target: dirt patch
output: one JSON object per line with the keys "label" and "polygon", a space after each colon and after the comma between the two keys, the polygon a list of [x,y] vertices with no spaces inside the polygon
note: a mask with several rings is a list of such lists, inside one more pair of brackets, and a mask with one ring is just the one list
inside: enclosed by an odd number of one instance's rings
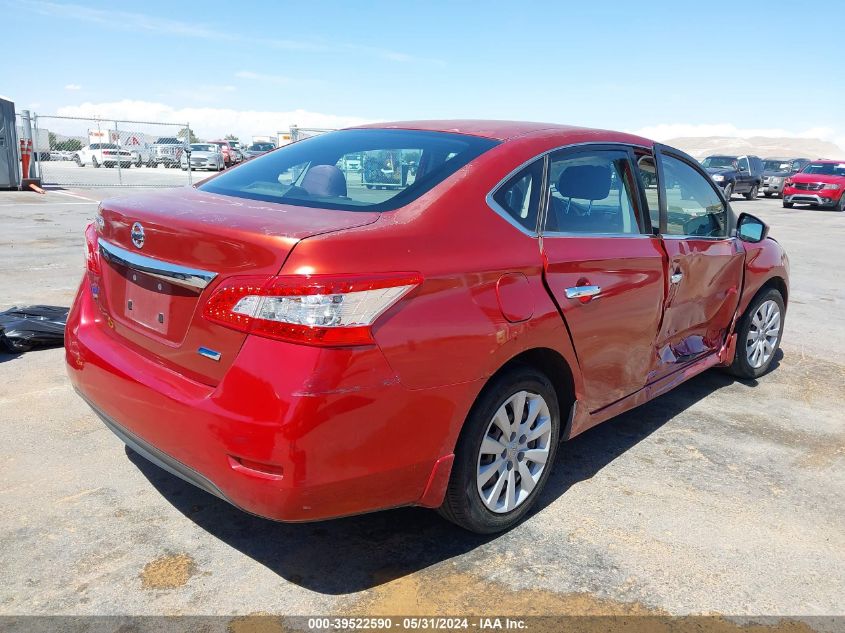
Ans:
{"label": "dirt patch", "polygon": [[494,613],[500,615],[661,615],[663,611],[650,609],[638,603],[626,603],[600,599],[586,593],[560,593],[539,589],[514,590],[501,584],[463,572],[433,573],[408,575],[378,586],[353,605],[348,612],[355,615],[488,615]]}
{"label": "dirt patch", "polygon": [[184,586],[197,569],[193,558],[186,554],[175,554],[162,556],[146,564],[140,575],[143,589],[171,589]]}
{"label": "dirt patch", "polygon": [[[598,597],[588,593],[558,593],[544,589],[514,589],[497,582],[475,576],[469,573],[456,571],[407,575],[378,586],[342,611],[342,616],[403,616],[518,617],[536,616],[528,621],[525,630],[529,632],[550,633],[564,630],[576,633],[603,633],[610,630],[634,633],[676,633],[680,631],[695,631],[699,633],[813,633],[814,629],[803,622],[773,619],[769,622],[741,624],[726,619],[718,614],[674,617],[662,610],[648,607],[638,602],[624,602]],[[562,621],[559,616],[571,616]],[[384,573],[389,579],[395,575]]]}

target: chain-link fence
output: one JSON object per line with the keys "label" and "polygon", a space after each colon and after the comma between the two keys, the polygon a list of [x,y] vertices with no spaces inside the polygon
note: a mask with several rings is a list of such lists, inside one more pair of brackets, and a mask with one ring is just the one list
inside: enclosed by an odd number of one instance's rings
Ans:
{"label": "chain-link fence", "polygon": [[36,171],[40,177],[43,185],[97,187],[162,187],[187,185],[192,182],[191,169],[183,168],[182,155],[191,135],[189,124],[182,124],[73,117],[32,115],[33,151]]}

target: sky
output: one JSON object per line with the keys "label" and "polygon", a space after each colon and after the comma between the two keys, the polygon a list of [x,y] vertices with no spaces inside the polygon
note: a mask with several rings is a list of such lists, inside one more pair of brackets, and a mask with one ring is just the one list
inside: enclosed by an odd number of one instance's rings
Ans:
{"label": "sky", "polygon": [[488,118],[545,121],[636,132],[658,140],[681,136],[801,136],[821,138],[845,147],[845,50],[842,43],[845,8],[844,0],[700,2],[665,1],[537,2],[390,1],[344,2],[177,2],[171,1],[66,3],[35,0],[2,0],[4,53],[0,60],[0,93],[40,115],[97,116],[147,121],[187,122],[203,139],[230,133],[243,137],[273,134],[290,126],[335,128],[367,121],[450,118]]}

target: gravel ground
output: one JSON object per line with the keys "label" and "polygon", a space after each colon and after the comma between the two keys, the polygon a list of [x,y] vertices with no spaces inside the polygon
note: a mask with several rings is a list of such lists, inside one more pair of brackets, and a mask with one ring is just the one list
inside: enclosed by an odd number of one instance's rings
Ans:
{"label": "gravel ground", "polygon": [[[0,614],[354,614],[615,613],[842,615],[845,580],[845,388],[844,285],[840,278],[845,214],[805,209],[782,210],[779,200],[733,201],[735,211],[749,210],[771,223],[771,234],[785,245],[792,262],[792,291],[781,355],[774,371],[755,382],[738,382],[718,371],[709,371],[660,398],[565,443],[538,511],[515,530],[491,539],[468,535],[425,510],[405,509],[316,524],[284,525],[246,515],[128,453],[73,392],[66,380],[61,349],[0,356]],[[82,228],[95,211],[101,190],[76,190],[46,194],[0,193],[0,308],[27,303],[69,304],[83,268]]]}

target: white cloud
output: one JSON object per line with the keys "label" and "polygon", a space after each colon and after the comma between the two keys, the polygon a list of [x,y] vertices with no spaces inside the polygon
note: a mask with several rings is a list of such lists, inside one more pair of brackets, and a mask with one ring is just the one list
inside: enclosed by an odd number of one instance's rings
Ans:
{"label": "white cloud", "polygon": [[[195,134],[207,139],[233,133],[242,138],[249,138],[253,135],[270,134],[289,129],[294,124],[304,128],[323,128],[332,129],[353,126],[367,121],[357,117],[307,111],[302,109],[282,111],[237,110],[228,108],[200,107],[177,108],[164,103],[138,100],[123,100],[121,101],[96,103],[88,102],[79,105],[65,106],[58,109],[57,114],[61,116],[86,117],[132,121],[152,121],[179,124],[189,123]],[[76,125],[82,130],[87,124],[83,122]],[[53,120],[53,125],[60,125],[60,120]]]}
{"label": "white cloud", "polygon": [[691,124],[676,123],[672,124],[660,124],[639,129],[633,132],[638,135],[660,141],[681,137],[719,137],[746,138],[758,136],[768,137],[813,138],[836,142],[835,138],[843,132],[827,127],[816,127],[803,130],[789,130],[781,128],[745,128],[726,123],[706,124]]}
{"label": "white cloud", "polygon": [[64,89],[68,91],[78,91],[82,89],[82,86],[78,84],[71,83],[64,86]]}

